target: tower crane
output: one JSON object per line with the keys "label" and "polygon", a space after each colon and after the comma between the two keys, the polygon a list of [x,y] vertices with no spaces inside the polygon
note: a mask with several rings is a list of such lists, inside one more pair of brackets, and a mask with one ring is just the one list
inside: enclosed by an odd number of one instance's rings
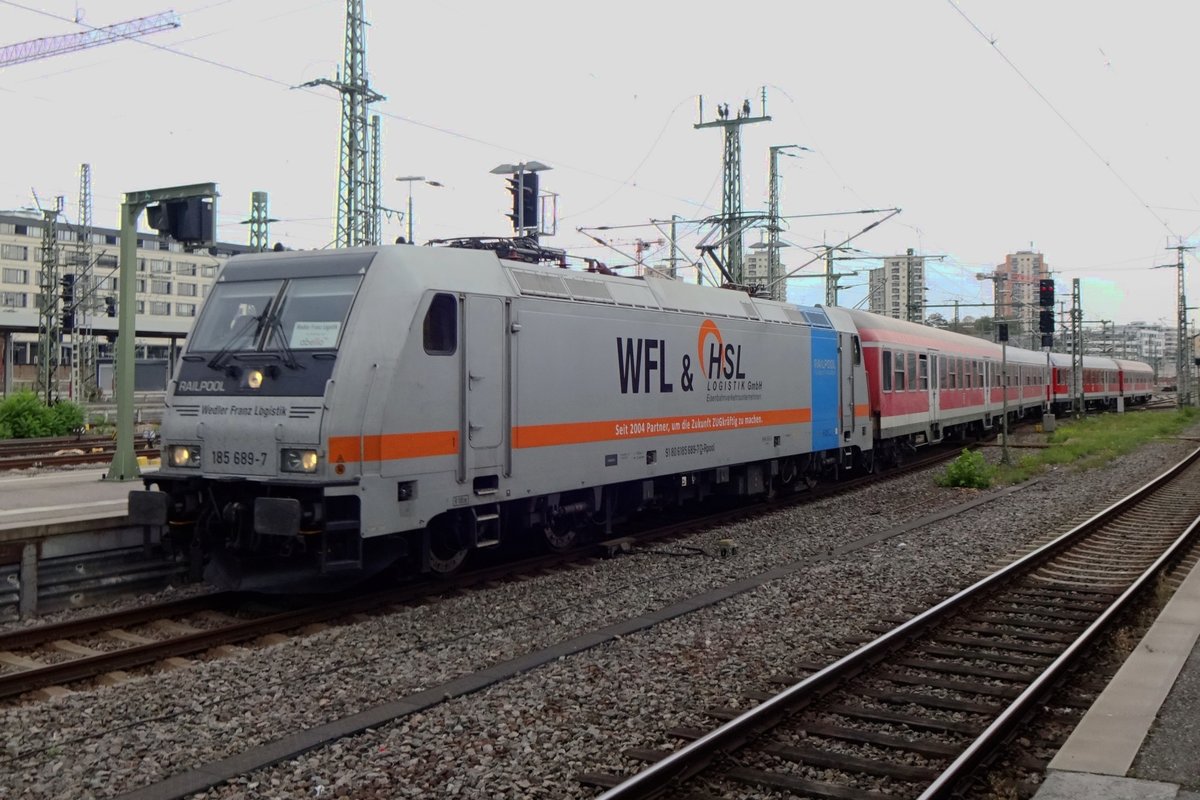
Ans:
{"label": "tower crane", "polygon": [[148,35],[154,33],[181,27],[180,18],[173,10],[158,14],[97,28],[88,26],[87,30],[76,33],[45,37],[0,47],[0,67],[11,66],[63,54]]}

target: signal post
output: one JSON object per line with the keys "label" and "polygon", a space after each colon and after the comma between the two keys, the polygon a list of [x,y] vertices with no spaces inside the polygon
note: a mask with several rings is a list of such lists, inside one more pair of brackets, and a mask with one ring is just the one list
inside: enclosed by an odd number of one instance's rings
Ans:
{"label": "signal post", "polygon": [[104,480],[113,481],[136,480],[140,475],[134,447],[134,384],[135,374],[137,223],[142,211],[155,203],[159,206],[150,213],[150,224],[160,232],[186,244],[198,247],[215,244],[215,199],[217,195],[215,182],[125,193],[120,212],[120,241],[118,302],[118,338],[115,346],[116,366],[117,437],[114,456]]}

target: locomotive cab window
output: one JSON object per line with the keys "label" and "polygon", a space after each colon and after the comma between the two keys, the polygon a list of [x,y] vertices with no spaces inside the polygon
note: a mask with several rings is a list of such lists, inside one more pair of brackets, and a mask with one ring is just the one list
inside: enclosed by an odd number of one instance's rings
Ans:
{"label": "locomotive cab window", "polygon": [[853,365],[856,366],[861,365],[862,361],[862,355],[860,339],[856,334],[852,338]]}
{"label": "locomotive cab window", "polygon": [[440,293],[434,296],[424,320],[423,330],[424,348],[426,353],[432,355],[452,355],[456,352],[458,327],[457,320],[458,303],[455,295]]}

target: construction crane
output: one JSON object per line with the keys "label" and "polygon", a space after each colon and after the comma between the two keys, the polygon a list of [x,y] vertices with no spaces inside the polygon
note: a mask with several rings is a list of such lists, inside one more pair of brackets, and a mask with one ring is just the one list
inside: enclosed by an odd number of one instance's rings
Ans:
{"label": "construction crane", "polygon": [[[173,11],[166,11],[159,14],[96,28],[88,26],[88,30],[70,34],[41,38],[14,44],[0,48],[0,67],[11,66],[135,38],[181,27],[180,17]],[[77,16],[76,22],[83,25],[82,18]]]}

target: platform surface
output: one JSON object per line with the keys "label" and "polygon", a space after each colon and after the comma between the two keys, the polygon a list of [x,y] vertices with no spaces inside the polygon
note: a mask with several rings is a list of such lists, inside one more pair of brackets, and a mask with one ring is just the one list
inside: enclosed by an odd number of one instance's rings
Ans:
{"label": "platform surface", "polygon": [[0,527],[7,528],[22,524],[42,524],[51,521],[122,515],[126,510],[128,491],[142,488],[140,481],[118,482],[101,481],[107,467],[96,466],[72,470],[28,475],[0,474]]}

